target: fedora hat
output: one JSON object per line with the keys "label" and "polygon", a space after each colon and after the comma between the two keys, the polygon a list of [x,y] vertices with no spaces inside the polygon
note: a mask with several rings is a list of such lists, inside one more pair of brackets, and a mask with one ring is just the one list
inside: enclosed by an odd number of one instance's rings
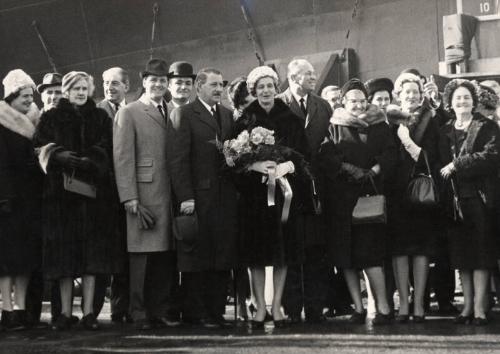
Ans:
{"label": "fedora hat", "polygon": [[193,79],[193,81],[196,77],[196,74],[193,73],[193,68],[191,64],[187,62],[183,61],[179,61],[171,64],[169,69],[168,72],[168,78],[181,77],[189,77]]}
{"label": "fedora hat", "polygon": [[141,77],[144,78],[149,75],[160,76],[167,76],[168,74],[168,67],[166,62],[162,59],[152,59],[150,60],[149,60],[144,71],[141,72]]}
{"label": "fedora hat", "polygon": [[46,73],[43,78],[42,83],[37,86],[37,90],[40,94],[47,88],[53,86],[61,86],[62,84],[62,75],[58,73]]}

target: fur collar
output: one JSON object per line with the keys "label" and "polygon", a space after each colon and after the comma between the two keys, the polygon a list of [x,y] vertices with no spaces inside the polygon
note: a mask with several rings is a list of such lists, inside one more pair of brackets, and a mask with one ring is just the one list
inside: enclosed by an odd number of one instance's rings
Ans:
{"label": "fur collar", "polygon": [[348,112],[342,107],[335,109],[332,117],[329,122],[333,125],[347,126],[357,128],[363,128],[383,122],[386,120],[385,114],[375,105],[369,104],[366,111],[357,117],[352,115]]}
{"label": "fur collar", "polygon": [[35,103],[32,103],[29,111],[25,114],[23,114],[14,109],[8,104],[4,101],[0,101],[0,124],[6,128],[28,139],[32,139],[37,125],[39,121],[40,116],[40,112],[37,107]]}

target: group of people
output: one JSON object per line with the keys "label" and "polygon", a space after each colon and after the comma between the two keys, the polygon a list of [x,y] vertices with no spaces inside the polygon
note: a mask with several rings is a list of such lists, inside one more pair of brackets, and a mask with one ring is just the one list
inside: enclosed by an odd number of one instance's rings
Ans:
{"label": "group of people", "polygon": [[[94,79],[82,71],[46,74],[39,86],[21,69],[12,70],[3,78],[4,100],[0,102],[0,286],[2,301],[1,327],[13,330],[39,326],[43,285],[50,284],[53,330],[66,330],[79,322],[85,329],[96,330],[107,286],[111,285],[111,321],[129,322],[142,331],[158,326],[199,325],[208,328],[226,327],[225,308],[231,274],[236,285],[241,318],[247,318],[246,297],[251,301],[251,328],[259,330],[271,319],[276,327],[324,320],[324,307],[337,316],[354,303],[348,322],[362,324],[366,319],[360,287],[360,271],[365,272],[377,311],[373,325],[425,321],[425,302],[430,262],[444,263],[452,277],[454,268],[460,271],[465,306],[453,321],[481,325],[488,323],[489,280],[499,257],[496,220],[499,191],[499,130],[497,120],[498,93],[488,86],[457,79],[448,82],[443,93],[415,69],[406,70],[395,79],[350,80],[341,87],[324,87],[321,97],[315,94],[316,74],[312,64],[301,58],[288,63],[288,88],[280,94],[278,74],[269,66],[260,66],[226,86],[220,70],[204,67],[196,75],[190,63],[150,59],[142,73],[142,95],[132,103],[125,99],[130,88],[128,72],[115,66],[102,73],[105,100],[93,102]],[[248,135],[256,147],[262,143],[257,131],[272,131],[267,147],[229,163],[224,153],[225,143]],[[82,278],[82,319],[73,316],[73,279]],[[265,298],[266,266],[273,266],[273,297],[269,313]],[[359,217],[353,216],[366,194],[380,198]],[[351,298],[343,308],[333,301],[346,285]],[[424,187],[417,185],[417,202],[408,192],[421,175],[427,178]],[[39,92],[44,107],[39,111],[32,97]],[[393,297],[397,288],[400,308],[395,312]],[[231,108],[220,103],[226,92]],[[375,209],[383,213],[370,219]],[[410,283],[414,290],[410,307]]]}

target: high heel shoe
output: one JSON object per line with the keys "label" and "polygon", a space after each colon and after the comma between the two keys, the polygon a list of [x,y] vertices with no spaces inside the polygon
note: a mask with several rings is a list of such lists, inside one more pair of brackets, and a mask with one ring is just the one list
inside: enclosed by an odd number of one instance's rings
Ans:
{"label": "high heel shoe", "polygon": [[364,324],[366,319],[367,313],[365,309],[364,311],[360,313],[355,311],[350,317],[348,320],[349,323],[354,324]]}
{"label": "high heel shoe", "polygon": [[425,322],[425,315],[420,316],[416,315],[413,315],[413,322],[419,324],[420,324]]}
{"label": "high heel shoe", "polygon": [[399,314],[395,316],[395,322],[402,324],[404,323],[408,323],[409,319],[409,315],[407,314]]}
{"label": "high heel shoe", "polygon": [[464,324],[468,325],[472,323],[473,319],[473,315],[472,314],[464,316],[462,315],[460,315],[456,316],[453,321],[454,324]]}
{"label": "high heel shoe", "polygon": [[252,320],[250,321],[251,325],[251,328],[254,330],[263,330],[264,328],[264,321],[260,321]]}
{"label": "high heel shoe", "polygon": [[476,317],[475,317],[473,321],[473,324],[476,326],[484,326],[488,324],[489,322],[488,318]]}

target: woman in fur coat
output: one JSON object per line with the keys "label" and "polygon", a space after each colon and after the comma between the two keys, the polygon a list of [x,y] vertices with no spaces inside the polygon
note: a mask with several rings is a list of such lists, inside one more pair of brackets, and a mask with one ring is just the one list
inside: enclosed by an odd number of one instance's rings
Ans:
{"label": "woman in fur coat", "polygon": [[323,177],[322,192],[324,203],[324,215],[328,228],[327,249],[331,263],[343,271],[355,307],[355,311],[349,322],[361,324],[365,322],[366,312],[363,307],[360,287],[359,270],[364,270],[374,291],[378,313],[373,321],[375,325],[387,324],[391,321],[392,312],[388,305],[383,266],[387,251],[387,232],[385,223],[353,224],[352,217],[358,198],[367,194],[384,194],[383,187],[385,179],[393,174],[397,159],[397,150],[391,131],[385,120],[385,114],[375,106],[367,104],[367,93],[363,84],[358,79],[351,79],[342,88],[342,101],[344,106],[336,109],[331,120],[330,137],[321,147],[318,164]]}
{"label": "woman in fur coat", "polygon": [[[240,191],[239,210],[239,225],[241,238],[240,251],[240,259],[243,265],[250,267],[257,305],[257,311],[252,324],[255,329],[263,329],[266,316],[266,306],[264,296],[265,266],[274,266],[273,273],[274,294],[271,312],[276,327],[284,325],[284,317],[281,311],[281,301],[287,273],[287,264],[300,264],[303,256],[303,232],[304,226],[301,222],[300,209],[303,202],[302,193],[303,189],[301,179],[304,159],[301,154],[308,154],[308,145],[301,118],[293,114],[284,102],[275,98],[278,82],[277,74],[268,66],[260,66],[251,71],[247,79],[248,89],[257,99],[248,106],[236,123],[238,134],[244,130],[250,131],[257,126],[274,131],[276,144],[287,148],[288,152],[284,162],[278,164],[274,161],[259,161],[249,165],[247,171],[235,176],[236,184]],[[281,192],[276,192],[276,205],[268,207],[267,185],[262,183],[263,175],[268,175],[271,169],[276,169],[276,178],[286,176],[293,192],[288,220],[282,223],[281,218],[284,201]]]}
{"label": "woman in fur coat", "polygon": [[[40,252],[41,244],[40,223],[42,180],[43,176],[38,166],[38,162],[33,149],[32,140],[40,114],[32,99],[35,85],[32,79],[19,68],[8,73],[3,81],[5,94],[5,100],[0,102],[0,290],[2,294],[3,306],[1,324],[8,329],[20,329],[26,326],[26,313],[25,301],[30,275],[40,265]],[[12,288],[14,288],[14,303],[11,299]]]}
{"label": "woman in fur coat", "polygon": [[[105,111],[96,107],[94,102],[89,98],[90,80],[88,74],[81,72],[70,72],[63,77],[62,88],[64,98],[60,99],[57,107],[44,113],[35,133],[34,143],[40,150],[39,158],[43,169],[47,173],[44,184],[43,235],[44,239],[43,254],[43,266],[45,277],[60,282],[62,313],[53,325],[53,329],[59,330],[68,329],[72,313],[71,299],[73,279],[81,276],[83,280],[83,312],[82,325],[89,329],[98,329],[98,324],[93,312],[93,300],[96,274],[107,274],[117,272],[111,266],[117,261],[113,244],[117,236],[115,193],[112,170],[112,122]],[[80,189],[72,187],[81,180]]]}
{"label": "woman in fur coat", "polygon": [[464,297],[464,306],[459,316],[455,318],[455,323],[464,324],[472,322],[477,325],[483,325],[487,323],[489,280],[490,270],[496,268],[498,237],[495,233],[495,199],[497,184],[497,176],[500,148],[500,132],[495,122],[474,111],[478,104],[476,88],[470,81],[454,79],[447,84],[444,91],[444,100],[447,108],[452,114],[454,118],[441,128],[440,155],[444,167],[440,171],[446,182],[445,202],[452,217],[448,225],[449,246],[451,266],[460,271]]}

